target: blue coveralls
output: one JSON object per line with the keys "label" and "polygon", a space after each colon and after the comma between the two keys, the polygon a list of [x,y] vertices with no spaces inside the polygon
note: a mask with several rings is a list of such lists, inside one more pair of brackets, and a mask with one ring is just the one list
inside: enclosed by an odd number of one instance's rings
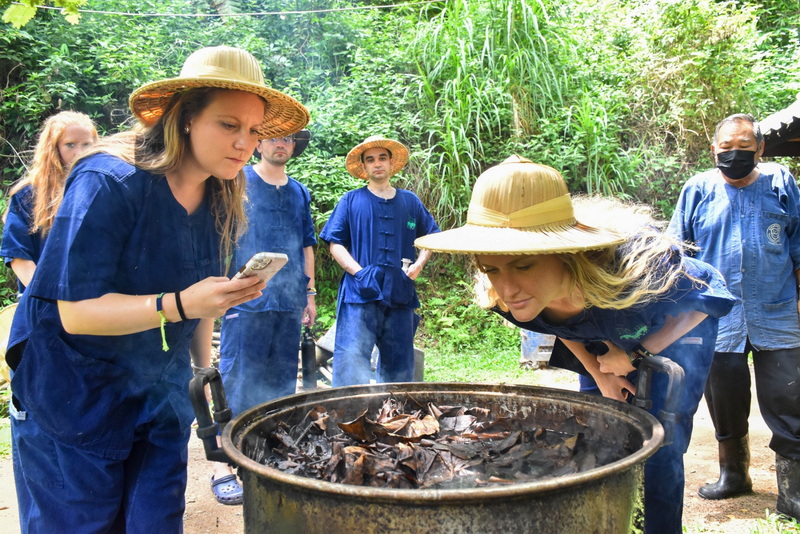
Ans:
{"label": "blue coveralls", "polygon": [[231,264],[231,274],[257,252],[279,252],[287,254],[289,261],[268,283],[261,297],[230,309],[223,319],[221,327],[220,370],[229,406],[236,415],[251,407],[278,397],[293,394],[296,388],[298,367],[298,353],[303,312],[307,304],[306,290],[309,278],[305,273],[304,248],[315,245],[316,241],[310,209],[311,198],[307,188],[290,177],[286,185],[276,186],[267,183],[249,166],[244,169],[247,180],[247,200],[245,207],[248,218],[248,230],[238,241]]}
{"label": "blue coveralls", "polygon": [[159,328],[134,334],[114,336],[70,335],[63,330],[55,301],[79,301],[113,293],[135,295],[179,291],[211,275],[221,275],[219,240],[208,199],[190,216],[172,194],[165,178],[142,171],[110,155],[96,154],[78,162],[68,179],[66,191],[32,282],[23,295],[13,324],[7,359],[14,372],[12,383],[14,396],[28,416],[17,425],[21,472],[32,499],[31,510],[21,510],[22,532],[178,532],[182,530],[188,440],[193,414],[187,391],[191,373],[188,350],[198,320],[165,324],[169,350],[163,351]]}
{"label": "blue coveralls", "polygon": [[[682,521],[684,478],[683,456],[688,448],[691,437],[693,418],[703,394],[704,385],[712,362],[719,318],[729,312],[734,301],[719,273],[705,263],[686,257],[682,260],[689,276],[707,283],[702,286],[684,275],[672,291],[660,297],[655,303],[619,310],[589,308],[562,323],[549,323],[541,315],[530,322],[517,322],[509,312],[497,312],[513,323],[523,328],[586,344],[590,351],[599,343],[607,340],[627,351],[637,346],[643,338],[661,329],[667,316],[676,316],[683,312],[696,310],[709,315],[700,324],[660,353],[680,365],[685,371],[684,387],[680,402],[673,443],[663,447],[645,463],[645,532],[652,534],[682,533]],[[658,373],[654,376],[651,390],[653,403],[651,411],[656,416],[664,406],[668,380],[665,375]],[[581,390],[599,392],[591,379],[581,375]],[[636,384],[636,372],[627,377]]]}
{"label": "blue coveralls", "polygon": [[668,230],[683,240],[694,243],[698,248],[695,257],[718,268],[725,278],[737,301],[730,314],[721,319],[714,361],[706,391],[706,397],[719,441],[744,438],[749,432],[748,419],[751,403],[751,383],[748,355],[752,350],[758,404],[764,419],[772,433],[770,448],[783,457],[800,460],[800,332],[796,270],[800,269],[800,192],[795,179],[786,167],[773,163],[759,163],[759,177],[752,184],[741,188],[728,184],[716,169],[695,175],[684,185]]}
{"label": "blue coveralls", "polygon": [[[433,218],[416,195],[408,190],[397,189],[393,199],[383,199],[373,194],[366,186],[347,193],[340,199],[320,235],[322,240],[344,246],[363,268],[353,276],[345,272],[340,282],[337,306],[337,324],[333,362],[333,387],[367,383],[374,377],[378,383],[412,381],[414,374],[413,340],[418,319],[413,310],[420,306],[414,283],[402,270],[402,258],[416,260],[416,251],[413,245],[415,238],[440,231]],[[371,371],[370,358],[374,344],[378,346],[380,353],[377,376]]]}
{"label": "blue coveralls", "polygon": [[[27,185],[11,196],[4,226],[0,253],[8,267],[14,258],[29,260],[38,265],[46,237],[40,232],[30,232],[33,224],[33,189],[31,185]],[[27,515],[32,503],[30,495],[21,473],[21,468],[19,462],[16,425],[18,420],[26,418],[26,413],[10,402],[9,407],[12,447],[12,459],[19,513],[20,516]],[[24,284],[18,279],[18,290],[20,297],[25,289]]]}

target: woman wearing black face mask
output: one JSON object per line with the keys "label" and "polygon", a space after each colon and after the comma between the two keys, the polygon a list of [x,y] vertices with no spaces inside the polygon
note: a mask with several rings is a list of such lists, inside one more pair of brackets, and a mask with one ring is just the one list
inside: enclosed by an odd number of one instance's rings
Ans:
{"label": "woman wearing black face mask", "polygon": [[751,398],[747,355],[752,352],[759,405],[764,419],[772,431],[770,446],[775,452],[778,493],[777,511],[800,519],[800,402],[800,328],[798,296],[800,281],[800,193],[794,178],[785,166],[758,162],[764,148],[763,138],[751,115],[738,114],[724,119],[717,127],[712,148],[716,162],[716,169],[697,174],[685,184],[669,228],[677,236],[698,246],[696,257],[720,270],[737,301],[731,312],[720,320],[714,358],[705,393],[719,443],[720,479],[700,488],[699,496],[709,499],[722,499],[751,491],[752,485],[749,475],[748,420]]}

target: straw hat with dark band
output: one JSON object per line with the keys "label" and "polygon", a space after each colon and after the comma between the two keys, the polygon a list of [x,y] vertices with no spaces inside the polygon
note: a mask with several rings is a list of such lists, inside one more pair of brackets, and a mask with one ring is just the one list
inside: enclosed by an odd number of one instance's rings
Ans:
{"label": "straw hat with dark band", "polygon": [[418,238],[415,242],[416,247],[441,252],[475,254],[515,255],[569,253],[609,247],[623,243],[626,237],[614,230],[589,227],[576,220],[567,187],[561,175],[554,168],[534,163],[518,156],[512,156],[500,164],[485,171],[475,183],[467,215],[467,223],[462,227]]}
{"label": "straw hat with dark band", "polygon": [[345,166],[349,173],[355,177],[364,180],[369,180],[363,167],[361,158],[364,152],[372,148],[385,148],[391,153],[392,161],[390,175],[393,175],[402,170],[408,161],[409,153],[408,149],[402,144],[396,141],[379,136],[371,136],[355,147],[349,152],[346,158]]}
{"label": "straw hat with dark band", "polygon": [[200,49],[189,56],[185,61],[179,77],[149,83],[135,90],[130,96],[129,105],[134,115],[144,124],[150,126],[156,123],[161,116],[173,95],[186,89],[209,87],[246,91],[258,95],[268,103],[259,133],[262,138],[284,137],[299,131],[308,123],[310,117],[305,107],[293,98],[265,85],[263,73],[257,60],[249,53],[243,50],[226,46],[219,46]]}

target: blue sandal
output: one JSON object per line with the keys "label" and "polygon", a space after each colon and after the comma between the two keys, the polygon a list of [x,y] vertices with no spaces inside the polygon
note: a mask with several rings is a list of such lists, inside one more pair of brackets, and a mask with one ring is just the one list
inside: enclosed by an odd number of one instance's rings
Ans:
{"label": "blue sandal", "polygon": [[222,478],[215,480],[212,475],[211,482],[211,487],[217,501],[222,504],[229,505],[241,505],[243,502],[243,490],[237,479],[236,475],[232,474],[221,477]]}

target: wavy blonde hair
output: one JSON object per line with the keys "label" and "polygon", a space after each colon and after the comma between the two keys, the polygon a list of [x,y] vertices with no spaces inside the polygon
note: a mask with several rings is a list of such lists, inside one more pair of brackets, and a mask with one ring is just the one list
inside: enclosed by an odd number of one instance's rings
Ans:
{"label": "wavy blonde hair", "polygon": [[[208,106],[216,93],[226,89],[208,88],[196,88],[177,93],[172,98],[157,123],[150,127],[139,123],[130,130],[105,138],[82,154],[81,159],[100,152],[113,155],[138,168],[157,175],[165,175],[180,168],[188,150],[189,136],[182,130],[191,120]],[[245,196],[245,175],[241,170],[233,180],[224,180],[212,176],[206,181],[211,209],[216,221],[216,230],[221,237],[220,264],[223,272],[227,272],[228,264],[237,238],[246,228],[247,223],[243,204]]]}
{"label": "wavy blonde hair", "polygon": [[[94,142],[98,139],[97,129],[89,116],[83,113],[71,111],[63,111],[46,119],[39,133],[29,170],[9,191],[9,198],[27,186],[31,186],[33,216],[29,232],[45,235],[49,232],[59,206],[63,198],[65,182],[71,167],[63,164],[58,148],[58,144],[67,128],[74,125],[83,127],[92,133]],[[4,223],[7,215],[7,209],[3,216]]]}
{"label": "wavy blonde hair", "polygon": [[[686,245],[664,234],[664,222],[653,217],[651,208],[642,205],[626,204],[614,199],[599,197],[574,197],[572,201],[580,221],[591,226],[602,226],[625,234],[629,239],[624,243],[610,248],[555,255],[563,262],[571,281],[570,289],[579,288],[584,299],[584,308],[594,307],[619,310],[652,303],[671,291],[681,277],[688,276],[682,262]],[[486,276],[479,271],[476,277],[476,293],[481,307],[498,307],[505,311],[509,310],[499,297]],[[704,284],[700,280],[690,277],[695,284]]]}

